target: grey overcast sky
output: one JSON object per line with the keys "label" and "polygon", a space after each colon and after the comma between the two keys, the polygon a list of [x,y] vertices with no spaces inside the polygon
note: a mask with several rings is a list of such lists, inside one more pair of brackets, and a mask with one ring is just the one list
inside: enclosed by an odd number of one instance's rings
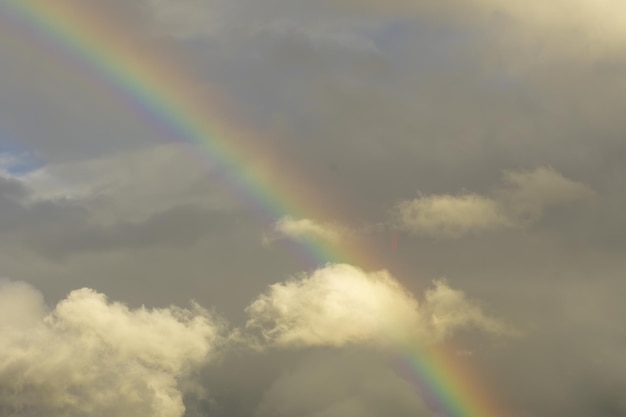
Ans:
{"label": "grey overcast sky", "polygon": [[[15,0],[0,0],[0,416],[62,417],[454,417],[419,380],[425,376],[397,365],[424,347],[447,351],[450,361],[463,361],[472,371],[471,379],[501,411],[467,412],[470,417],[626,417],[626,275],[626,4],[619,0],[112,0],[52,0],[44,6],[25,0],[46,21],[58,10],[104,10],[102,25],[123,28],[129,44],[143,42],[217,107],[206,118],[246,128],[248,144],[264,151],[278,177],[295,178],[317,217],[285,212],[269,220],[223,177],[230,176],[204,147],[175,140],[159,123],[127,103],[118,85],[65,44],[52,42],[45,28],[15,16]],[[375,260],[366,263],[317,265],[301,260],[303,247],[364,245]],[[81,28],[67,28],[80,39]]]}

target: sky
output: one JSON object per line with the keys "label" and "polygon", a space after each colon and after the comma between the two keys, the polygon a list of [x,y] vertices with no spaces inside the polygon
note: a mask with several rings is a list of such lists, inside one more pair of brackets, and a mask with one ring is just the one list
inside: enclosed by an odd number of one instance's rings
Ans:
{"label": "sky", "polygon": [[[168,117],[133,102],[132,92],[43,28],[11,14],[13,0],[0,0],[0,412],[1,416],[98,417],[379,417],[458,417],[435,400],[423,374],[407,365],[413,357],[435,362],[423,350],[437,352],[468,369],[468,383],[499,410],[466,417],[626,417],[625,303],[626,199],[626,47],[625,4],[617,0],[510,1],[506,0],[113,0],[52,0],[46,12],[73,10],[120,32],[110,50],[142,45],[136,59],[142,68],[167,68],[167,75],[145,85],[166,91],[172,80],[183,80],[207,124],[219,132],[198,142],[188,141],[169,125]],[[263,186],[270,200],[289,202],[268,213],[254,191]],[[213,141],[239,146],[232,161],[211,149]],[[339,258],[322,262],[314,252],[324,246]],[[241,175],[250,167],[252,186],[242,185]],[[112,68],[124,65],[112,55],[106,56]]]}

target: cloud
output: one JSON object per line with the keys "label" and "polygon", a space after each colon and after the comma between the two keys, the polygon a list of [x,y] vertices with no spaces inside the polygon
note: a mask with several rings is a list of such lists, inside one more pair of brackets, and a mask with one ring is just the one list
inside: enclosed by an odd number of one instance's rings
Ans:
{"label": "cloud", "polygon": [[[258,297],[247,309],[250,319],[246,330],[228,329],[225,322],[194,303],[189,310],[175,306],[157,309],[132,309],[121,303],[109,301],[105,295],[88,288],[73,291],[52,309],[46,307],[41,293],[23,282],[0,281],[0,414],[24,417],[38,416],[179,417],[186,415],[187,400],[192,406],[192,414],[207,407],[215,412],[221,397],[213,397],[212,386],[204,385],[197,375],[200,368],[212,373],[212,364],[242,356],[254,359],[258,355],[270,354],[278,348],[292,348],[292,352],[303,352],[302,347],[331,348],[317,350],[319,355],[298,365],[296,372],[285,374],[261,388],[263,393],[255,407],[257,416],[288,415],[317,412],[320,416],[367,415],[378,415],[386,409],[398,410],[399,415],[411,415],[424,408],[419,396],[414,395],[411,383],[399,376],[374,347],[397,347],[406,340],[433,343],[449,337],[454,330],[472,328],[494,334],[510,334],[512,330],[499,320],[487,316],[461,292],[451,289],[444,281],[436,281],[433,289],[427,291],[422,305],[386,272],[366,273],[350,265],[330,265],[306,277],[271,286],[268,292]],[[264,337],[259,341],[251,331],[259,327]],[[309,382],[306,390],[288,388],[303,386],[305,379]],[[242,372],[256,372],[244,366]]]}
{"label": "cloud", "polygon": [[448,338],[456,329],[471,328],[476,328],[487,333],[514,336],[521,334],[518,330],[514,329],[500,320],[486,315],[478,305],[467,298],[464,292],[450,288],[445,280],[434,280],[434,288],[426,290],[425,299],[421,311],[423,317],[427,320],[429,332],[438,340]]}
{"label": "cloud", "polygon": [[216,18],[216,14],[215,6],[219,3],[215,1],[197,0],[171,1],[173,0],[149,0],[145,2],[148,5],[154,19],[158,21],[161,26],[162,31],[164,26],[172,36],[183,38],[211,35],[215,33],[220,24],[220,20]]}
{"label": "cloud", "polygon": [[[533,44],[546,43],[573,51],[572,45],[577,41],[584,47],[584,55],[603,53],[608,49],[616,50],[626,38],[626,30],[620,17],[626,12],[626,6],[619,0],[556,0],[548,2],[513,2],[505,0],[453,0],[444,2],[429,0],[412,1],[408,0],[392,0],[385,2],[373,0],[357,0],[321,1],[303,0],[299,1],[267,0],[260,2],[241,1],[234,4],[217,0],[212,1],[186,0],[182,1],[150,0],[148,4],[154,18],[175,37],[194,37],[212,35],[227,26],[239,27],[242,19],[255,26],[262,22],[269,27],[292,25],[297,22],[305,26],[320,26],[319,21],[330,22],[340,16],[345,23],[366,22],[374,17],[383,20],[425,18],[452,21],[459,25],[477,25],[496,28],[500,37],[506,33],[524,41],[532,40]],[[315,16],[317,22],[304,18],[307,14]],[[557,52],[557,48],[552,48],[552,53]],[[246,13],[246,8],[254,11]]]}
{"label": "cloud", "polygon": [[263,243],[267,245],[277,240],[286,238],[294,240],[319,239],[333,243],[337,243],[341,237],[341,233],[338,228],[328,225],[322,224],[310,219],[295,219],[289,216],[285,216],[277,221],[274,225],[273,233],[267,234],[263,237]]}
{"label": "cloud", "polygon": [[163,248],[187,248],[192,247],[202,239],[208,237],[218,239],[232,231],[236,225],[241,225],[233,214],[220,211],[208,210],[195,206],[180,206],[161,212],[157,212],[143,221],[130,222],[121,220],[117,223],[105,226],[87,223],[69,230],[47,234],[39,233],[30,238],[29,243],[41,253],[54,260],[65,259],[69,256],[93,252],[109,252],[118,253],[134,249]]}
{"label": "cloud", "polygon": [[[500,320],[485,315],[479,306],[467,298],[463,292],[450,288],[445,281],[436,281],[420,303],[386,272],[367,273],[348,265],[333,265],[317,271],[307,277],[272,286],[269,292],[257,299],[248,309],[251,319],[247,326],[260,328],[269,344],[284,348],[313,347],[319,348],[283,373],[266,391],[255,413],[257,417],[305,415],[324,417],[378,416],[383,415],[403,416],[430,415],[428,407],[412,382],[412,376],[390,365],[389,358],[375,349],[380,347],[405,350],[407,342],[428,344],[442,341],[461,329],[473,329],[492,334],[510,336],[518,334]],[[333,347],[326,350],[320,347]]]}
{"label": "cloud", "polygon": [[523,228],[539,220],[546,209],[568,205],[575,202],[591,198],[593,194],[592,190],[586,185],[569,179],[550,168],[539,168],[532,171],[512,172],[505,172],[502,185],[489,196],[483,196],[476,194],[444,195],[420,195],[417,199],[399,202],[394,209],[392,215],[397,226],[412,233],[434,237],[447,238],[458,238],[469,233],[478,233],[508,228]]}
{"label": "cloud", "polygon": [[459,328],[472,327],[486,332],[502,334],[510,333],[508,327],[497,319],[489,318],[461,292],[449,288],[445,282],[437,281],[434,288],[428,292],[422,305],[391,276],[385,271],[367,273],[351,265],[339,264],[324,267],[307,276],[271,286],[269,291],[257,298],[246,310],[250,317],[246,327],[260,329],[264,338],[270,343],[280,346],[333,346],[338,347],[356,343],[363,343],[378,346],[386,346],[409,341],[428,343],[440,341]]}
{"label": "cloud", "polygon": [[23,152],[0,152],[0,175],[5,178],[13,178],[27,172],[34,170],[38,167],[38,161],[33,156]]}
{"label": "cloud", "polygon": [[274,417],[302,415],[322,417],[372,417],[384,415],[391,415],[399,417],[421,415],[428,415],[427,409],[420,396],[416,394],[414,385],[399,375],[380,354],[355,350],[320,352],[305,358],[292,369],[279,376],[266,391],[256,410],[255,417]]}
{"label": "cloud", "polygon": [[[476,6],[486,12],[507,14],[528,28],[526,33],[539,32],[534,35],[537,39],[546,34],[552,35],[559,43],[573,38],[585,42],[582,46],[588,47],[595,44],[597,50],[602,51],[605,47],[609,46],[614,48],[626,40],[626,30],[618,16],[623,15],[626,11],[624,3],[618,0],[601,0],[597,1],[581,0],[561,0],[549,2],[511,2],[504,0],[481,0],[473,2]],[[585,54],[590,51],[586,50]]]}
{"label": "cloud", "polygon": [[183,40],[196,40],[225,41],[233,48],[232,41],[247,38],[266,38],[296,40],[306,40],[308,44],[318,47],[329,46],[343,50],[356,51],[371,53],[379,50],[364,32],[376,26],[371,20],[366,20],[339,13],[336,7],[328,8],[323,3],[274,0],[255,1],[251,0],[228,1],[224,0],[146,0],[149,16],[157,22],[156,29],[161,35]]}
{"label": "cloud", "polygon": [[531,171],[514,172],[510,171],[504,172],[504,185],[495,192],[495,197],[504,210],[510,214],[507,215],[521,224],[527,224],[537,221],[546,209],[567,205],[592,198],[594,194],[590,188],[582,183],[568,179],[561,174],[549,168],[539,168]]}
{"label": "cloud", "polygon": [[189,163],[193,156],[204,151],[195,146],[179,144],[163,144],[118,152],[103,156],[75,161],[47,165],[18,178],[31,192],[31,200],[36,201],[58,199],[62,198],[93,203],[91,208],[92,214],[98,222],[107,224],[120,218],[127,220],[142,220],[155,213],[183,205],[196,205],[215,208],[233,208],[232,201],[224,193],[220,193],[216,183],[207,179],[213,172],[213,165]]}
{"label": "cloud", "polygon": [[56,199],[36,201],[30,201],[31,190],[17,178],[0,175],[0,212],[0,235],[8,241],[14,234],[34,233],[39,234],[52,226],[62,228],[84,219],[84,212],[81,207],[63,199]]}
{"label": "cloud", "polygon": [[[219,90],[236,109],[233,123],[250,126],[257,142],[280,160],[276,167],[312,181],[304,189],[321,189],[329,202],[341,201],[344,225],[373,224],[397,199],[413,199],[417,188],[427,197],[448,196],[447,206],[463,205],[461,223],[440,227],[451,236],[487,233],[488,239],[463,239],[448,246],[429,239],[401,239],[398,251],[388,251],[388,239],[381,234],[359,235],[355,241],[372,243],[382,266],[415,273],[401,276],[412,289],[420,276],[450,276],[499,313],[540,331],[496,353],[463,338],[463,347],[476,353],[469,360],[494,380],[492,395],[511,403],[511,415],[559,416],[624,415],[623,331],[612,317],[623,317],[625,217],[624,71],[621,2],[566,0],[540,1],[410,0],[170,0],[171,14],[159,17],[158,33],[171,32],[177,39],[157,39],[179,50],[176,57],[189,53],[190,73]],[[112,96],[85,87],[90,80],[73,71],[59,71],[14,44],[12,36],[2,38],[2,130],[44,160],[56,163],[44,170],[52,179],[37,197],[80,193],[73,205],[42,198],[37,205],[20,206],[25,188],[2,184],[0,262],[8,274],[37,283],[52,302],[70,289],[88,286],[134,304],[165,305],[195,297],[241,321],[243,308],[271,282],[298,269],[288,251],[263,251],[259,244],[263,226],[233,211],[237,239],[205,226],[227,221],[202,210],[220,206],[227,199],[214,193],[212,175],[186,157],[155,157],[153,163],[136,159],[118,163],[129,146],[171,138],[171,131],[146,122]],[[263,398],[268,414],[311,415],[336,412],[400,416],[391,406],[379,410],[364,399],[386,390],[368,388],[372,380],[399,387],[378,372],[358,373],[368,362],[324,357],[301,366],[301,358],[312,349],[280,349],[255,372],[245,367],[225,369],[212,386],[222,388],[224,378],[240,379],[223,390],[234,405],[224,416],[252,417],[257,400]],[[603,197],[596,207],[567,207],[558,193],[538,191],[537,180],[498,182],[498,171],[549,164],[569,178],[591,185]],[[589,303],[589,291],[572,301],[554,303],[578,281],[607,291],[607,298]],[[32,232],[28,239],[67,254],[63,262],[50,263],[14,236]],[[73,160],[115,150],[113,162],[82,170]],[[372,54],[335,46],[349,43],[344,38],[374,43],[380,50]],[[426,293],[415,293],[422,314],[453,323],[458,315],[424,310]],[[622,405],[617,409],[584,407],[588,396]],[[593,368],[589,363],[603,357],[605,345],[612,347],[603,367]],[[125,8],[145,7],[146,2],[115,1]],[[275,369],[284,369],[283,382],[273,387]],[[273,132],[269,115],[280,117],[280,132]],[[605,60],[586,65],[590,55],[602,54]],[[251,380],[260,381],[253,391],[240,388]],[[424,225],[417,233],[441,237],[439,229],[429,233]],[[224,406],[211,387],[209,401]],[[480,213],[494,213],[486,225]]]}
{"label": "cloud", "polygon": [[[501,31],[513,30],[529,39],[557,42],[562,45],[572,47],[566,44],[575,39],[584,42],[586,47],[594,42],[599,52],[607,47],[616,48],[626,39],[626,30],[620,18],[626,11],[626,6],[619,0],[555,0],[547,2],[514,2],[506,0],[455,0],[443,2],[430,0],[413,1],[407,0],[393,0],[382,3],[375,0],[341,0],[333,3],[336,7],[342,5],[357,13],[362,12],[379,16],[408,18],[412,16],[447,18],[464,24],[475,23],[486,25],[499,21],[503,24],[497,28]],[[585,53],[590,52],[587,47]]]}
{"label": "cloud", "polygon": [[496,201],[474,194],[468,194],[456,196],[445,194],[441,195],[421,196],[416,199],[402,202],[397,205],[397,214],[400,225],[413,232],[433,236],[441,236],[453,238],[458,237],[471,231],[481,231],[511,226],[508,220],[501,211]]}
{"label": "cloud", "polygon": [[190,247],[203,238],[232,232],[244,210],[208,177],[206,167],[186,163],[191,156],[185,152],[198,152],[197,148],[178,145],[159,145],[92,159],[47,165],[26,172],[2,175],[2,161],[0,156],[0,202],[3,208],[0,218],[0,232],[12,231],[14,240],[49,258],[58,260],[73,254],[102,251],[124,251],[130,248],[168,247]]}
{"label": "cloud", "polygon": [[208,313],[196,305],[190,310],[173,307],[162,309],[131,309],[124,305],[108,301],[104,295],[89,289],[74,290],[51,311],[47,313],[40,294],[30,286],[21,283],[1,282],[0,287],[0,333],[0,410],[2,415],[31,416],[111,416],[180,417],[185,412],[179,385],[193,369],[207,360],[219,338],[220,326]]}

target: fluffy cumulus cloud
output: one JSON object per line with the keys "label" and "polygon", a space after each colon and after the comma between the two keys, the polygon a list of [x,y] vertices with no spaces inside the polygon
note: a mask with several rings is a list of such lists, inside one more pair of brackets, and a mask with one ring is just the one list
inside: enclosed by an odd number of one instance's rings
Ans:
{"label": "fluffy cumulus cloud", "polygon": [[584,184],[569,179],[552,169],[539,168],[531,171],[515,172],[505,172],[502,185],[489,196],[483,196],[476,194],[463,194],[455,195],[447,194],[421,195],[416,199],[404,201],[397,204],[393,211],[394,220],[398,227],[416,234],[447,238],[457,238],[469,233],[476,233],[505,228],[519,228],[526,227],[540,219],[546,209],[571,204],[581,200],[590,199],[593,195],[592,190]]}
{"label": "fluffy cumulus cloud", "polygon": [[41,294],[26,284],[2,282],[0,286],[0,330],[0,414],[15,416],[112,416],[181,417],[184,412],[183,398],[179,383],[210,356],[219,337],[219,327],[207,312],[196,306],[192,310],[177,308],[132,310],[122,304],[109,302],[104,295],[88,289],[73,291],[50,312],[44,306]]}
{"label": "fluffy cumulus cloud", "polygon": [[277,221],[274,225],[272,232],[264,235],[263,240],[263,244],[270,244],[276,240],[283,239],[301,240],[306,239],[319,239],[333,243],[337,243],[341,237],[341,233],[338,228],[330,225],[322,224],[313,220],[304,218],[302,219],[295,219],[289,216],[285,216]]}
{"label": "fluffy cumulus cloud", "polygon": [[[25,283],[0,281],[0,414],[24,417],[37,416],[178,417],[192,415],[205,407],[218,415],[229,405],[219,394],[221,389],[202,382],[199,371],[216,372],[213,364],[244,355],[253,360],[278,348],[305,353],[307,348],[319,348],[315,357],[302,356],[294,372],[280,373],[257,393],[258,402],[251,405],[257,416],[308,414],[324,416],[379,415],[386,410],[397,410],[397,415],[412,415],[425,409],[411,382],[397,373],[377,348],[400,348],[405,343],[435,343],[448,337],[456,330],[470,328],[493,334],[511,334],[511,329],[499,320],[488,316],[462,292],[452,289],[444,281],[436,281],[420,303],[386,272],[367,273],[350,265],[329,265],[308,276],[273,285],[247,308],[250,318],[246,330],[228,330],[225,322],[195,304],[190,308],[132,309],[121,303],[109,301],[105,295],[86,288],[74,291],[51,309],[45,305],[42,294]],[[250,401],[243,390],[234,394],[238,401]],[[245,369],[243,377],[254,377],[255,369]],[[259,327],[263,336],[260,340],[255,335]],[[224,384],[233,377],[224,375]]]}
{"label": "fluffy cumulus cloud", "polygon": [[434,288],[428,292],[422,304],[385,271],[367,273],[351,265],[337,264],[320,269],[309,275],[271,286],[270,290],[256,299],[247,309],[250,316],[247,327],[260,329],[265,339],[272,344],[283,346],[343,346],[358,343],[380,346],[387,346],[409,342],[428,343],[440,341],[457,329],[465,327],[474,327],[482,331],[503,334],[511,333],[509,327],[497,319],[488,317],[461,292],[450,288],[444,281],[437,281]]}

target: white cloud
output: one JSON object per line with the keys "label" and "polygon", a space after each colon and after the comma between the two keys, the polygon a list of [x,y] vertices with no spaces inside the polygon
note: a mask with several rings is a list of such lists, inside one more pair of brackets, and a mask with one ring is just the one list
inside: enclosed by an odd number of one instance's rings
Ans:
{"label": "white cloud", "polygon": [[411,341],[426,343],[437,342],[448,336],[456,329],[470,326],[490,333],[509,333],[507,326],[496,319],[488,317],[461,292],[450,289],[444,282],[436,282],[435,288],[427,293],[423,306],[393,278],[385,271],[367,273],[351,265],[340,264],[326,266],[310,275],[282,283],[272,285],[269,291],[256,299],[247,309],[250,319],[246,325],[250,328],[259,328],[267,341],[280,346],[342,346],[354,343],[373,344],[377,346],[387,346]]}
{"label": "white cloud", "polygon": [[263,244],[270,244],[276,240],[285,238],[295,240],[301,240],[311,238],[324,240],[332,243],[336,243],[340,240],[342,233],[338,227],[319,223],[310,219],[295,219],[289,216],[285,216],[277,221],[274,225],[274,230],[270,233],[263,236]]}
{"label": "white cloud", "polygon": [[6,281],[0,280],[0,329],[28,327],[36,324],[45,313],[45,307],[42,295],[27,284],[19,282],[14,283]]}
{"label": "white cloud", "polygon": [[454,238],[473,231],[482,231],[511,226],[510,222],[501,210],[496,201],[474,194],[468,194],[456,196],[446,194],[440,195],[421,196],[414,200],[400,202],[397,207],[398,222],[405,228],[416,233],[432,236],[440,236]]}
{"label": "white cloud", "polygon": [[[378,415],[392,405],[407,416],[424,409],[420,398],[413,395],[412,385],[389,368],[385,355],[372,348],[397,348],[406,343],[437,343],[447,338],[460,328],[472,328],[492,334],[509,335],[513,331],[500,320],[489,317],[462,292],[451,289],[444,281],[436,281],[421,304],[386,272],[366,273],[350,265],[329,265],[309,275],[274,285],[247,308],[250,319],[245,330],[226,331],[226,324],[194,303],[193,308],[131,309],[125,305],[107,300],[105,295],[86,288],[74,291],[50,310],[44,304],[42,295],[27,284],[0,281],[0,411],[2,415],[65,417],[93,416],[98,417],[180,417],[185,415],[184,395],[212,404],[211,391],[204,388],[195,377],[198,369],[217,357],[264,352],[277,348],[328,347],[349,349],[321,350],[321,361],[314,365],[301,367],[296,374],[284,375],[272,385],[263,387],[264,399],[256,406],[257,416],[314,413],[327,416],[358,415]],[[288,388],[302,378],[310,382],[308,392]],[[261,340],[250,330],[261,329]],[[348,351],[350,360],[340,359]]]}
{"label": "white cloud", "polygon": [[0,333],[0,408],[5,415],[94,416],[181,417],[185,411],[179,384],[194,367],[206,361],[219,337],[219,327],[205,311],[196,306],[191,310],[177,308],[132,310],[122,304],[108,302],[105,296],[89,289],[74,291],[47,314],[39,293],[24,283],[0,283]]}
{"label": "white cloud", "polygon": [[518,228],[525,227],[539,220],[546,209],[570,204],[574,202],[591,198],[593,194],[592,190],[586,185],[566,178],[556,171],[546,168],[539,168],[532,171],[514,172],[505,172],[503,185],[496,189],[490,197],[473,194],[449,195],[420,195],[417,199],[399,202],[393,210],[394,223],[400,228],[416,234],[446,238],[457,238],[469,233],[483,232],[505,228]]}

